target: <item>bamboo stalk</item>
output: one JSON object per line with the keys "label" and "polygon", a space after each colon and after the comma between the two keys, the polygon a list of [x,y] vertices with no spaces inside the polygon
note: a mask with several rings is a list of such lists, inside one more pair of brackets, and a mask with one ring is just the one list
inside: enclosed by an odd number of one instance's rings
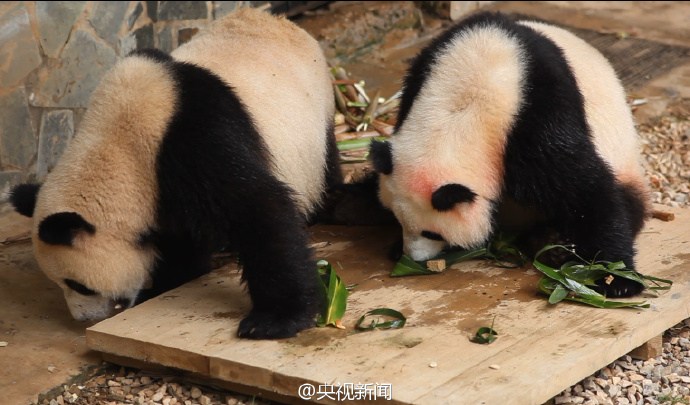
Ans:
{"label": "bamboo stalk", "polygon": [[396,99],[389,99],[385,102],[378,108],[374,114],[375,118],[390,112],[398,108],[400,103],[400,99],[398,98],[394,98]]}
{"label": "bamboo stalk", "polygon": [[[345,90],[347,98],[353,101],[357,101],[358,97],[354,85],[344,84],[343,86]],[[341,67],[336,67],[332,69],[333,75],[336,80],[352,80],[347,77],[347,72]]]}
{"label": "bamboo stalk", "polygon": [[378,99],[380,95],[380,91],[381,90],[377,91],[375,96],[372,101],[370,101],[367,107],[364,112],[362,119],[362,123],[366,124],[367,125],[371,124],[373,119],[373,115],[378,106]]}
{"label": "bamboo stalk", "polygon": [[377,137],[381,136],[380,132],[376,131],[367,131],[363,132],[347,132],[336,134],[336,142],[346,141],[348,140],[366,138],[373,137]]}
{"label": "bamboo stalk", "polygon": [[387,123],[386,122],[375,119],[371,124],[373,127],[380,135],[385,136],[390,136],[393,134],[394,130],[394,126]]}
{"label": "bamboo stalk", "polygon": [[334,86],[334,90],[336,105],[337,108],[342,114],[347,115],[348,113],[348,109],[346,100],[342,93],[338,87],[339,86]]}
{"label": "bamboo stalk", "polygon": [[333,84],[340,85],[352,85],[356,83],[358,83],[358,81],[350,79],[344,80],[346,79],[335,79],[334,81],[333,79]]}

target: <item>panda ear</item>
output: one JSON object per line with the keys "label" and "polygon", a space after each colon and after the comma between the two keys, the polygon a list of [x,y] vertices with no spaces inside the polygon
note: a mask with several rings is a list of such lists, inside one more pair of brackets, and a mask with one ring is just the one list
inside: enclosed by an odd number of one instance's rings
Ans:
{"label": "panda ear", "polygon": [[447,211],[453,208],[455,204],[474,201],[477,194],[465,186],[460,184],[447,184],[433,191],[431,203],[434,209],[441,211]]}
{"label": "panda ear", "polygon": [[10,191],[9,200],[12,205],[19,214],[29,217],[32,217],[34,212],[37,195],[40,188],[40,184],[32,184],[29,183],[25,184],[21,184],[16,186]]}
{"label": "panda ear", "polygon": [[392,151],[391,143],[380,141],[372,140],[369,154],[372,160],[373,166],[376,172],[387,175],[391,174],[393,170]]}
{"label": "panda ear", "polygon": [[72,246],[75,237],[81,233],[95,234],[95,227],[78,214],[73,212],[60,212],[49,216],[42,220],[39,226],[38,236],[40,240],[48,244],[57,245]]}

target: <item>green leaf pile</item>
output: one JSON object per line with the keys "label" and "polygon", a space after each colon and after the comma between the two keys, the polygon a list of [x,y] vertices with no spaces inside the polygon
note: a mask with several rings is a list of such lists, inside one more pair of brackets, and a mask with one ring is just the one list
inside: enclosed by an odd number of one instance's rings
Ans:
{"label": "green leaf pile", "polygon": [[[549,297],[549,303],[555,304],[564,300],[579,302],[601,308],[649,308],[649,303],[642,301],[618,301],[610,300],[590,287],[597,287],[597,281],[611,277],[621,277],[643,284],[648,291],[669,290],[673,281],[645,275],[627,268],[623,262],[592,261],[588,262],[577,255],[574,250],[562,245],[547,245],[535,255],[533,266],[544,275],[538,283],[538,289]],[[474,259],[488,259],[502,267],[521,267],[527,262],[526,257],[512,244],[514,237],[504,234],[499,234],[484,246],[475,249],[447,252],[425,262],[418,262],[405,255],[395,265],[391,273],[393,277],[435,274],[439,272],[430,269],[426,266],[432,261],[445,261],[445,269],[456,263]],[[569,261],[557,269],[550,267],[539,261],[539,256],[552,249],[565,249],[577,259],[577,261]]]}
{"label": "green leaf pile", "polygon": [[[538,284],[538,289],[549,297],[548,302],[554,304],[566,300],[573,301],[601,308],[648,308],[649,304],[644,301],[618,301],[610,300],[590,287],[597,286],[597,281],[610,277],[622,277],[642,284],[650,291],[671,289],[672,281],[644,275],[626,268],[625,264],[621,262],[593,261],[589,263],[576,254],[574,250],[562,245],[548,245],[536,254],[533,264],[535,268],[543,274]],[[539,257],[544,253],[553,249],[564,249],[579,260],[564,263],[558,270],[539,262]]]}
{"label": "green leaf pile", "polygon": [[[456,263],[479,258],[493,260],[499,267],[520,267],[525,264],[526,260],[525,256],[516,248],[512,244],[514,237],[506,234],[500,234],[484,246],[479,248],[449,252],[445,252],[429,260],[445,260],[445,267],[447,268]],[[419,262],[412,260],[409,256],[403,255],[393,268],[391,276],[396,277],[416,275],[425,275],[439,273],[436,271],[429,270],[426,266],[427,261]]]}

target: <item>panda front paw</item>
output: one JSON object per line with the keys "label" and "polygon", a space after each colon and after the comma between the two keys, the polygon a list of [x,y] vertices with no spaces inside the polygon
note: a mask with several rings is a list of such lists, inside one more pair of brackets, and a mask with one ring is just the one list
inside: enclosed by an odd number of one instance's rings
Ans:
{"label": "panda front paw", "polygon": [[254,339],[276,339],[287,338],[295,336],[298,332],[315,326],[315,316],[302,315],[296,316],[259,311],[252,311],[249,315],[242,320],[239,325],[237,336],[241,338]]}
{"label": "panda front paw", "polygon": [[615,277],[609,285],[603,280],[596,281],[599,287],[597,290],[608,298],[615,298],[632,297],[642,292],[644,288],[643,285],[635,281],[620,277]]}

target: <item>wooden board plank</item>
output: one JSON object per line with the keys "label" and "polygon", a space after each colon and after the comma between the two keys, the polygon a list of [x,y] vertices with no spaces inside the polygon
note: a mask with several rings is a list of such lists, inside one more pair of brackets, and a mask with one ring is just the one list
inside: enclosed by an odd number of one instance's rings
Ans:
{"label": "wooden board plank", "polygon": [[[240,317],[249,309],[249,301],[236,270],[229,266],[87,329],[88,347],[115,355],[183,369],[213,378],[281,395],[296,397],[301,384],[340,386],[351,384],[391,385],[392,403],[480,403],[525,404],[543,403],[561,391],[690,316],[690,210],[675,210],[676,218],[673,222],[649,221],[638,241],[638,268],[642,273],[674,279],[674,288],[658,297],[646,297],[653,307],[645,310],[603,310],[567,303],[551,306],[535,292],[539,275],[534,270],[494,268],[490,263],[478,261],[459,264],[439,275],[401,278],[388,277],[392,264],[384,256],[394,236],[390,229],[371,227],[312,227],[312,241],[332,243],[317,250],[318,256],[327,258],[347,284],[357,284],[348,301],[348,310],[343,320],[346,330],[323,328],[307,330],[295,338],[278,341],[246,341],[234,336]],[[361,314],[378,306],[398,309],[408,317],[408,324],[401,330],[355,333],[352,327]],[[478,327],[489,325],[494,317],[499,339],[489,346],[472,344],[468,339]],[[322,403],[343,402],[318,394],[310,399]],[[521,393],[512,398],[505,393]]]}

